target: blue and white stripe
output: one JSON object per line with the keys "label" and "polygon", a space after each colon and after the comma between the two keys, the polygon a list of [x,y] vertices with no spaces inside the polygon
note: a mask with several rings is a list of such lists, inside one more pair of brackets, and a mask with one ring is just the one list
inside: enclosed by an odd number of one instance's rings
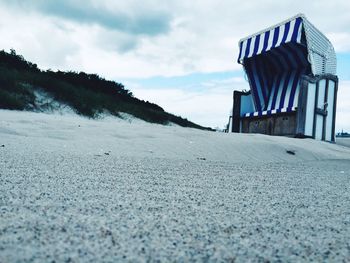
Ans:
{"label": "blue and white stripe", "polygon": [[241,117],[255,117],[266,116],[270,116],[279,113],[285,113],[292,112],[296,111],[296,107],[289,107],[291,108],[286,108],[270,110],[260,111],[258,112],[246,113]]}
{"label": "blue and white stripe", "polygon": [[294,70],[293,71],[284,73],[275,77],[273,83],[271,92],[267,106],[266,110],[280,109],[285,108],[295,108],[297,107],[299,91],[300,87],[300,78],[304,71]]}
{"label": "blue and white stripe", "polygon": [[247,75],[250,81],[251,88],[254,101],[255,107],[258,111],[264,110],[265,107],[268,100],[269,91],[268,86],[269,88],[268,81],[268,74],[266,74],[266,68],[261,60],[255,59],[248,61],[246,68]]}
{"label": "blue and white stripe", "polygon": [[285,108],[296,107],[297,103],[297,97],[299,89],[299,82],[301,75],[307,73],[310,66],[307,60],[305,47],[298,46],[289,44],[268,53],[270,55],[254,57],[246,61],[244,66],[250,83],[253,99],[256,111],[261,111]]}
{"label": "blue and white stripe", "polygon": [[297,43],[301,43],[302,29],[302,17],[298,17],[281,25],[277,26],[272,29],[244,40],[240,41],[239,45],[240,49],[238,60],[239,63],[243,63],[244,59],[252,57],[261,54],[279,46],[286,43],[293,42]]}
{"label": "blue and white stripe", "polygon": [[242,113],[243,117],[261,116],[284,112],[288,112],[295,111],[298,105],[298,99],[300,88],[300,80],[301,76],[305,73],[306,69],[296,69],[291,71],[287,71],[281,74],[276,74],[273,78],[266,107],[262,109],[258,109],[254,112],[248,113]]}

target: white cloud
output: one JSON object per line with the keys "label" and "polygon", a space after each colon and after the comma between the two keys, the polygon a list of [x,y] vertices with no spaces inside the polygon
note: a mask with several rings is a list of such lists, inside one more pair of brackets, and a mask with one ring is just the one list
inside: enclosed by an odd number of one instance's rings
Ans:
{"label": "white cloud", "polygon": [[64,23],[56,25],[44,16],[33,17],[29,16],[23,16],[6,12],[4,9],[0,9],[0,35],[2,36],[0,39],[0,47],[8,50],[12,48],[16,49],[19,53],[24,55],[26,59],[34,63],[38,63],[42,68],[65,68],[69,67],[67,59],[79,52],[79,45],[71,37],[70,28],[64,27]]}
{"label": "white cloud", "polygon": [[211,81],[200,83],[191,87],[184,87],[180,89],[170,88],[144,88],[138,85],[130,83],[134,94],[141,99],[152,101],[163,107],[168,111],[177,115],[184,116],[190,120],[204,126],[225,128],[224,127],[227,123],[232,107],[233,87],[240,90],[247,88],[247,83],[240,78],[228,78],[230,79],[216,80],[214,79]]}
{"label": "white cloud", "polygon": [[[331,42],[334,43],[335,50],[338,52],[350,52],[350,32],[333,32],[328,34],[328,37]],[[350,25],[350,22],[349,23]]]}
{"label": "white cloud", "polygon": [[0,38],[0,47],[5,49],[14,48],[20,53],[45,68],[80,69],[98,73],[108,78],[166,76],[186,75],[195,72],[215,72],[241,69],[236,60],[238,49],[237,43],[240,38],[285,19],[300,12],[305,13],[314,24],[329,36],[338,51],[350,51],[350,27],[350,2],[322,0],[318,1],[240,1],[236,0],[216,1],[142,1],[84,1],[80,0],[68,1],[8,1],[0,0],[0,32],[3,37]]}

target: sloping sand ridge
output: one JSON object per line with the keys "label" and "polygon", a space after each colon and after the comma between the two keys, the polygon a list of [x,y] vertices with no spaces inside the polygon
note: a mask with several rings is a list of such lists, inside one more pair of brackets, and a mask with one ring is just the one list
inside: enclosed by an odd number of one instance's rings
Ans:
{"label": "sloping sand ridge", "polygon": [[134,261],[157,260],[165,261],[212,260],[307,260],[350,260],[349,238],[350,234],[350,148],[317,141],[255,135],[216,133],[178,127],[154,125],[135,120],[128,121],[111,118],[92,120],[75,116],[64,116],[22,112],[0,111],[0,261],[74,261],[112,261],[125,260]]}

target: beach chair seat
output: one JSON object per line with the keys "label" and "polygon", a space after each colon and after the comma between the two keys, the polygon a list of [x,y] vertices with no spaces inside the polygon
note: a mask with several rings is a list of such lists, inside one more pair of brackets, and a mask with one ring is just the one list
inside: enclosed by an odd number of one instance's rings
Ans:
{"label": "beach chair seat", "polygon": [[289,108],[284,108],[268,110],[254,112],[248,113],[243,114],[241,117],[243,118],[256,117],[267,116],[271,116],[275,114],[284,113],[296,112],[297,108],[296,107],[293,107]]}

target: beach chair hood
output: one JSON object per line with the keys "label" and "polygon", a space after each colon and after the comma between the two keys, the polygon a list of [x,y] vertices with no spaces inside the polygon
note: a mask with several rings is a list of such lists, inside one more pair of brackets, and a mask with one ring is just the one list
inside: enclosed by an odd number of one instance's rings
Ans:
{"label": "beach chair hood", "polygon": [[309,75],[336,74],[336,55],[333,47],[330,41],[303,16],[305,15],[299,14],[290,19],[245,38],[239,41],[239,52],[238,63],[242,64],[247,75],[250,84],[255,111],[279,111],[284,110],[289,111],[294,109],[297,105],[297,99],[299,90],[301,75]]}
{"label": "beach chair hood", "polygon": [[302,45],[306,45],[308,53],[308,61],[310,62],[313,75],[318,75],[327,73],[336,75],[336,56],[335,51],[330,41],[314,26],[309,22],[303,14],[299,14],[291,18],[271,27],[261,31],[248,37],[244,38],[239,41],[239,46],[240,50],[238,60],[239,63],[244,65],[244,59],[252,57],[267,52],[284,44],[291,42],[297,43]]}

